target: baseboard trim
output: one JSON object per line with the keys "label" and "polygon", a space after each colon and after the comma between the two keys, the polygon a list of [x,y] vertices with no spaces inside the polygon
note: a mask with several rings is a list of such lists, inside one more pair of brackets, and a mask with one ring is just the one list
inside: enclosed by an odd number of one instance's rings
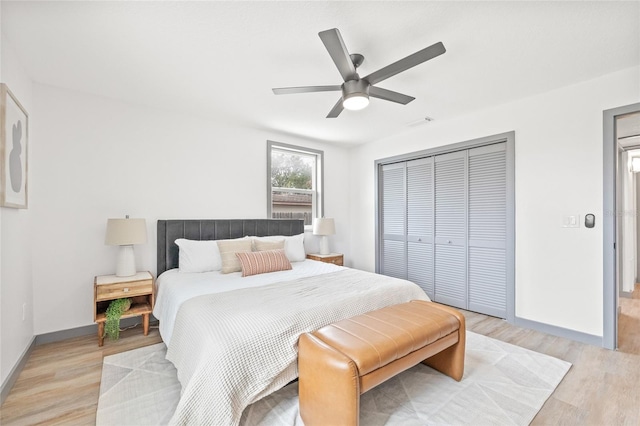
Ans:
{"label": "baseboard trim", "polygon": [[527,328],[542,332],[556,336],[565,338],[594,346],[603,347],[603,340],[602,336],[598,336],[548,324],[522,318],[516,316],[515,318],[514,325],[525,328]]}
{"label": "baseboard trim", "polygon": [[633,298],[634,292],[634,291],[629,292],[623,291],[621,289],[620,293],[620,297],[627,298]]}
{"label": "baseboard trim", "polygon": [[[97,334],[97,324],[90,324],[92,325],[83,326],[71,329],[63,330],[37,335],[35,339],[36,341],[36,345],[40,345],[92,334]],[[131,327],[142,323],[142,319],[139,317],[132,317],[121,319],[120,324],[122,328]],[[150,321],[154,323],[155,318],[150,315]]]}
{"label": "baseboard trim", "polygon": [[32,351],[36,344],[35,341],[35,337],[32,337],[31,341],[25,349],[21,355],[18,361],[14,366],[9,374],[3,383],[0,389],[0,405],[2,405],[9,394],[13,386],[17,380],[19,375],[23,369]]}

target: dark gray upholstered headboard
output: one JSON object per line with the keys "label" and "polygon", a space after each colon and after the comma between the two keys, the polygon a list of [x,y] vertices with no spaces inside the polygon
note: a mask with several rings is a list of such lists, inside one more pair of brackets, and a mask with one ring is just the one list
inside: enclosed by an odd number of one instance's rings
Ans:
{"label": "dark gray upholstered headboard", "polygon": [[216,219],[212,220],[157,220],[157,277],[166,270],[178,268],[179,250],[175,243],[176,239],[183,238],[194,240],[215,240],[239,238],[246,236],[260,236],[281,235],[290,236],[299,234],[304,232],[304,221],[300,219],[253,219],[249,220],[241,219]]}

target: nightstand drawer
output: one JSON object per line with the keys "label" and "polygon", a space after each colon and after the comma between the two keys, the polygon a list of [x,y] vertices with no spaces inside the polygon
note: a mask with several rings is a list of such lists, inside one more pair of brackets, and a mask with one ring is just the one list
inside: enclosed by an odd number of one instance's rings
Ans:
{"label": "nightstand drawer", "polygon": [[323,261],[327,262],[325,263],[330,263],[335,264],[341,266],[343,266],[343,257],[336,257],[332,258],[329,258]]}
{"label": "nightstand drawer", "polygon": [[147,295],[153,293],[153,279],[145,280],[131,282],[126,282],[111,284],[104,284],[96,286],[96,301],[110,300],[141,295]]}

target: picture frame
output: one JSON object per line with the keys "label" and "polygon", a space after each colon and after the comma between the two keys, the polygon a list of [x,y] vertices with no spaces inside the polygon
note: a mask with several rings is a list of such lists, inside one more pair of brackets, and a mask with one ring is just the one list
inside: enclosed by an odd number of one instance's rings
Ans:
{"label": "picture frame", "polygon": [[22,209],[27,209],[28,203],[28,113],[9,89],[5,83],[0,83],[0,207],[8,207]]}

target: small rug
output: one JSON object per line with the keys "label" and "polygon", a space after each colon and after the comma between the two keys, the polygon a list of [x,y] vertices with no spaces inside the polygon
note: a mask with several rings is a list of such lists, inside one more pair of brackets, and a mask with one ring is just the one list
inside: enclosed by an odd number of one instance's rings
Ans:
{"label": "small rug", "polygon": [[[360,421],[361,425],[454,425],[477,424],[506,425],[528,425],[571,367],[570,363],[468,331],[464,375],[462,382],[458,382],[422,364],[415,366],[362,395]],[[168,423],[178,403],[181,387],[172,364],[165,360],[166,346],[161,343],[104,358],[96,424],[100,426],[143,425],[164,425]],[[251,405],[244,411],[241,424],[245,426],[264,425],[302,425],[298,412],[298,390],[295,382]]]}

